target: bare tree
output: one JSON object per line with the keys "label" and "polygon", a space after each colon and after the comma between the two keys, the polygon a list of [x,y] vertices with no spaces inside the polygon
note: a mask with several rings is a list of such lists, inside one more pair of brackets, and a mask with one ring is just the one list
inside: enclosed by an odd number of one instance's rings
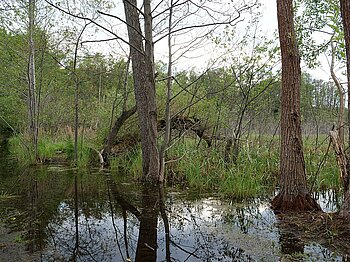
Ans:
{"label": "bare tree", "polygon": [[[144,1],[145,37],[142,33],[139,18],[140,15],[136,0],[127,1],[123,1],[125,12],[128,31],[129,43],[131,47],[130,52],[131,56],[134,84],[134,89],[137,106],[141,136],[142,155],[143,175],[143,180],[150,182],[163,182],[163,178],[159,174],[159,158],[157,144],[157,115],[155,91],[153,42],[152,33],[152,21],[150,5],[150,1]],[[142,41],[145,40],[145,48]]]}
{"label": "bare tree", "polygon": [[89,23],[86,23],[81,30],[81,31],[77,38],[75,45],[75,49],[73,63],[73,67],[72,72],[75,86],[74,89],[74,158],[76,164],[78,161],[78,139],[79,119],[79,89],[80,81],[76,72],[78,54],[78,50],[80,41],[83,34]]}
{"label": "bare tree", "polygon": [[171,36],[173,13],[173,0],[170,0],[169,14],[168,35],[168,59],[167,82],[167,94],[166,98],[165,119],[165,127],[164,140],[161,146],[159,151],[160,159],[160,172],[159,170],[160,175],[164,177],[165,167],[165,154],[170,140],[171,130],[171,118],[170,103],[172,96],[172,81],[173,83],[172,74],[172,44],[171,40],[172,40]]}
{"label": "bare tree", "polygon": [[[95,14],[89,17],[81,13],[73,14],[69,8],[63,8],[44,0],[62,12],[76,18],[91,22],[96,26],[103,29],[107,33],[114,37],[105,41],[118,40],[130,47],[135,96],[141,136],[143,175],[143,180],[151,182],[163,182],[164,168],[160,168],[160,157],[158,148],[157,117],[154,60],[154,45],[169,37],[180,39],[180,44],[176,50],[177,54],[177,60],[188,52],[199,48],[219,26],[234,25],[240,21],[241,13],[249,10],[257,4],[256,0],[243,1],[235,6],[230,2],[220,3],[215,3],[216,10],[210,1],[175,1],[171,2],[163,1],[154,1],[152,6],[150,0],[143,0],[143,7],[139,9],[137,0],[123,0],[125,19],[120,16],[109,14],[104,11],[96,10]],[[128,41],[121,30],[115,33],[114,28],[107,24],[105,18],[112,18],[117,20],[127,27]],[[169,24],[169,12],[175,13],[176,8],[177,15],[170,15],[175,18]],[[196,34],[192,34],[188,39],[183,36],[196,30]],[[229,13],[223,6],[236,10]],[[166,145],[161,149],[166,151]]]}
{"label": "bare tree", "polygon": [[35,159],[38,160],[38,132],[37,111],[36,92],[36,88],[35,65],[35,53],[34,36],[35,26],[34,22],[35,18],[35,7],[36,5],[35,0],[29,0],[28,5],[28,12],[29,24],[28,28],[29,40],[28,39],[29,47],[28,72],[28,103],[29,129],[31,136],[32,142],[34,149]]}

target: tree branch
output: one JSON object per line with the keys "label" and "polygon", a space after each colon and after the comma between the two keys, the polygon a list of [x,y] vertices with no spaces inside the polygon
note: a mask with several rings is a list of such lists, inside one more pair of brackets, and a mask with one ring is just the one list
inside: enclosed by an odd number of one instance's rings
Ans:
{"label": "tree branch", "polygon": [[90,18],[79,15],[73,14],[52,3],[47,0],[44,0],[46,3],[67,15],[74,17],[79,19],[88,21],[99,27],[109,33],[113,35],[116,39],[120,40],[126,44],[133,48],[138,52],[143,55],[144,55],[144,52],[141,50],[132,45],[127,41],[109,29],[98,23],[92,19]]}
{"label": "tree branch", "polygon": [[138,31],[136,28],[129,24],[125,21],[117,16],[110,14],[100,11],[97,11],[99,14],[111,17],[116,19],[120,21],[126,25],[132,28],[145,40],[145,38],[142,33],[143,32]]}
{"label": "tree branch", "polygon": [[[215,26],[231,24],[236,21],[241,17],[241,12],[247,10],[251,8],[253,6],[245,6],[245,7],[239,10],[236,11],[238,11],[238,15],[234,18],[233,19],[229,19],[228,21],[221,22],[203,23],[205,24],[187,26],[180,28],[172,30],[172,34],[182,31],[195,28],[202,28],[211,26]],[[156,43],[168,36],[169,33],[168,33],[155,40],[154,43]],[[253,5],[255,5],[254,3]]]}

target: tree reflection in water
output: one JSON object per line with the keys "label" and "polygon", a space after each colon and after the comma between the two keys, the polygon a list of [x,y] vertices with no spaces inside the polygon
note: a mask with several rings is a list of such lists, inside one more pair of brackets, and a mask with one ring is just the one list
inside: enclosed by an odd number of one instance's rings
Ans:
{"label": "tree reflection in water", "polygon": [[159,189],[151,185],[143,185],[142,190],[142,213],[140,217],[139,235],[138,238],[136,254],[136,261],[143,262],[151,262],[156,261],[157,255],[157,236],[158,218],[160,198],[159,193]]}
{"label": "tree reflection in water", "polygon": [[29,172],[19,176],[8,177],[0,183],[2,188],[12,188],[12,194],[22,197],[9,199],[5,204],[11,218],[10,223],[17,226],[19,230],[23,231],[28,248],[32,251],[40,250],[42,261],[191,261],[250,261],[254,260],[277,261],[289,254],[304,253],[327,261],[341,258],[327,249],[311,243],[302,242],[293,235],[288,234],[292,229],[283,227],[269,208],[267,199],[256,199],[246,203],[224,200],[214,196],[208,197],[195,193],[180,193],[175,190],[165,193],[163,187],[143,186],[117,181],[110,174],[98,173],[80,174],[64,168],[49,167],[41,171]]}
{"label": "tree reflection in water", "polygon": [[279,218],[278,222],[279,234],[279,241],[281,249],[282,256],[286,258],[287,260],[292,258],[295,257],[302,257],[304,253],[304,247],[305,245],[303,241],[301,240],[299,235],[301,234],[297,228],[293,227],[290,226],[292,225],[287,225],[283,220],[283,218]]}

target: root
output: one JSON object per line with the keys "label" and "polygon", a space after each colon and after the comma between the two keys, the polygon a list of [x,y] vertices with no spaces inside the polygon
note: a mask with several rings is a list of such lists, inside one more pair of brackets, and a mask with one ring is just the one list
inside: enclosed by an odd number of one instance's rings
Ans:
{"label": "root", "polygon": [[272,201],[271,203],[271,207],[276,213],[291,212],[295,212],[316,211],[322,211],[320,207],[316,201],[308,194],[304,196],[300,195],[298,195],[294,197],[288,196],[284,194],[279,193]]}

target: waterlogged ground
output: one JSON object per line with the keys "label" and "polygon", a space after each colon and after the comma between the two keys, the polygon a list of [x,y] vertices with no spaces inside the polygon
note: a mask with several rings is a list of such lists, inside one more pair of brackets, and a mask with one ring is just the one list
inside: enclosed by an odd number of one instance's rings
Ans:
{"label": "waterlogged ground", "polygon": [[[156,187],[136,185],[102,171],[92,170],[81,172],[62,166],[45,166],[34,169],[19,170],[12,166],[4,164],[9,158],[3,158],[0,171],[0,216],[1,220],[0,231],[0,261],[347,261],[348,257],[347,251],[341,250],[326,241],[322,243],[302,237],[305,232],[298,232],[280,219],[269,209],[268,198],[259,198],[248,201],[236,201],[224,199],[212,194],[202,194],[188,190],[161,189]],[[336,209],[337,197],[331,191],[317,196],[325,211],[332,211]]]}

